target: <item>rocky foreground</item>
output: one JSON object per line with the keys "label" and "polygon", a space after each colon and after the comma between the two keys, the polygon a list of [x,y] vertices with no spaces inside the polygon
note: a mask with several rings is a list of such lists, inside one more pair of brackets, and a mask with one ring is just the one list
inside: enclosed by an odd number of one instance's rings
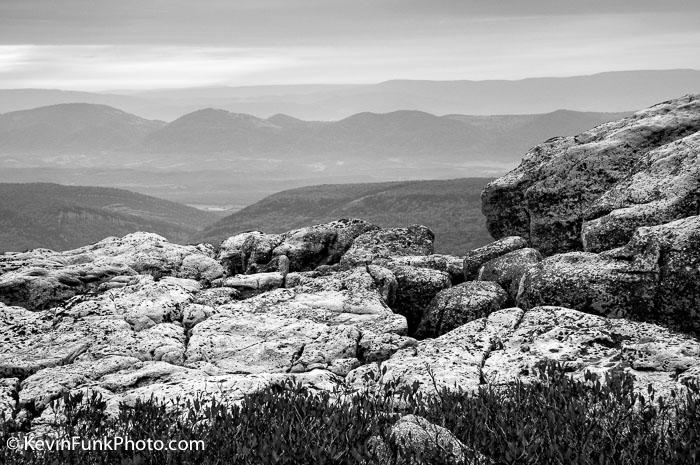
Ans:
{"label": "rocky foreground", "polygon": [[386,230],[356,218],[275,234],[252,231],[228,238],[216,249],[209,245],[178,246],[155,234],[137,233],[62,253],[44,249],[0,255],[0,410],[40,426],[53,417],[50,404],[65,392],[80,390],[99,392],[112,408],[154,396],[165,400],[205,393],[231,401],[289,377],[315,389],[358,388],[389,381],[431,392],[443,386],[472,390],[484,385],[532,379],[537,364],[548,359],[559,361],[574,377],[591,372],[627,371],[643,390],[649,383],[663,393],[700,378],[700,135],[700,96],[690,96],[661,104],[617,122],[605,124],[577,136],[550,140],[531,150],[517,169],[486,187],[482,207],[496,242],[458,256],[433,254],[433,233],[421,225]]}

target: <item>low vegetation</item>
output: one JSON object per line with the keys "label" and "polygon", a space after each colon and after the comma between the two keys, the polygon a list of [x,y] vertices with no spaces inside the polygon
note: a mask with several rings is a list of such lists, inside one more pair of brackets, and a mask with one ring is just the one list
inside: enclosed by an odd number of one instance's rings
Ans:
{"label": "low vegetation", "polygon": [[[105,402],[98,396],[66,395],[53,404],[56,409],[61,404],[64,413],[54,427],[59,438],[121,436],[135,440],[148,438],[204,441],[205,449],[179,452],[113,451],[75,451],[13,452],[3,449],[2,464],[327,464],[456,463],[443,454],[418,456],[406,454],[392,446],[390,431],[394,422],[404,414],[413,413],[451,430],[464,445],[464,463],[475,463],[477,450],[497,464],[693,464],[700,458],[700,391],[695,385],[666,399],[657,397],[651,388],[643,396],[634,390],[632,377],[622,373],[614,373],[603,378],[588,373],[584,380],[572,380],[557,365],[547,364],[539,367],[539,380],[529,384],[520,383],[498,388],[486,386],[473,396],[455,390],[442,390],[438,396],[425,396],[415,388],[400,389],[388,382],[383,389],[357,393],[338,401],[338,393],[314,392],[293,383],[272,387],[247,397],[237,405],[226,406],[211,400],[201,399],[180,403],[176,408],[153,401],[140,402],[131,407],[122,405],[117,415],[108,415]],[[3,444],[27,426],[6,419],[0,426]],[[388,447],[376,447],[381,437]]]}

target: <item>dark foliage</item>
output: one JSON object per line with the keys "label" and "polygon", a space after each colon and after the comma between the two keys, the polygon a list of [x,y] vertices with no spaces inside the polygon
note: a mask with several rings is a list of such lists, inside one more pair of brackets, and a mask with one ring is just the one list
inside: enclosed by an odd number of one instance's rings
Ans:
{"label": "dark foliage", "polygon": [[[54,451],[13,453],[4,448],[0,456],[5,464],[336,464],[447,463],[444,456],[409,456],[389,445],[383,456],[376,444],[379,437],[390,445],[389,432],[393,423],[403,414],[414,413],[451,430],[464,444],[465,463],[474,463],[477,450],[497,464],[693,464],[700,458],[700,390],[694,385],[681,395],[672,394],[668,399],[657,398],[650,388],[645,396],[635,393],[631,376],[618,372],[603,379],[588,373],[585,380],[572,380],[557,366],[549,364],[540,367],[540,381],[530,384],[519,383],[501,387],[487,386],[473,396],[458,391],[442,390],[438,396],[424,396],[416,388],[398,390],[389,383],[380,391],[367,391],[346,396],[339,392],[313,392],[294,384],[275,386],[245,398],[239,405],[226,406],[209,399],[196,399],[174,408],[151,401],[138,403],[132,407],[122,406],[117,416],[106,415],[106,403],[96,396],[66,395],[54,407],[61,405],[64,415],[55,427],[60,437],[101,438],[105,436],[124,436],[133,439],[155,439],[204,440],[205,449],[182,452],[147,451]],[[17,437],[23,426],[5,420],[0,426],[3,445],[9,437]]]}

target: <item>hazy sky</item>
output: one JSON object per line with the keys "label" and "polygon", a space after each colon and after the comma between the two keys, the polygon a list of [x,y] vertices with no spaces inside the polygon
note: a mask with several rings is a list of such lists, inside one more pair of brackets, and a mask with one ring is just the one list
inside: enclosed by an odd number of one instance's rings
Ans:
{"label": "hazy sky", "polygon": [[0,0],[0,88],[36,87],[87,90],[160,88],[215,85],[377,82],[394,78],[417,79],[514,79],[537,76],[561,76],[631,69],[700,68],[700,1],[690,0],[248,0]]}

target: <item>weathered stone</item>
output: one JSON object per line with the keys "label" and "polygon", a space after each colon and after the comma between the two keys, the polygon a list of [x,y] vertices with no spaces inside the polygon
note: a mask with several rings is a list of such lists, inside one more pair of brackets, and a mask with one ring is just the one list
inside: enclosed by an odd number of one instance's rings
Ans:
{"label": "weathered stone", "polygon": [[[37,310],[57,305],[74,296],[90,292],[109,282],[113,283],[114,288],[124,286],[123,281],[111,281],[114,279],[137,273],[150,274],[156,279],[166,276],[190,277],[192,273],[201,278],[201,270],[195,274],[191,267],[183,269],[183,263],[212,263],[207,259],[212,251],[205,246],[183,246],[169,243],[164,237],[148,233],[135,233],[119,238],[108,238],[93,245],[69,251],[49,253],[42,249],[37,252],[39,260],[30,259],[31,252],[23,255],[26,265],[17,267],[16,256],[0,256],[0,260],[14,260],[14,270],[0,276],[0,301],[10,305],[18,305]],[[38,267],[37,262],[49,262],[46,266]]]}
{"label": "weathered stone", "polygon": [[521,237],[515,236],[505,237],[484,246],[468,252],[464,259],[463,266],[464,278],[468,281],[477,279],[479,271],[482,265],[489,261],[513,251],[528,247],[527,241]]}
{"label": "weathered stone", "polygon": [[365,365],[349,373],[346,379],[352,385],[365,387],[369,383],[398,383],[398,387],[411,387],[416,381],[420,389],[428,393],[444,387],[473,391],[481,385],[510,383],[517,379],[528,382],[535,379],[537,366],[548,359],[562,363],[570,375],[581,377],[587,371],[602,375],[607,372],[622,371],[629,373],[636,379],[636,388],[643,392],[650,383],[659,393],[669,393],[671,389],[679,389],[690,379],[677,377],[678,373],[700,373],[700,342],[691,337],[648,323],[632,322],[625,319],[610,319],[560,307],[538,307],[525,312],[516,308],[497,311],[486,317],[466,324],[438,338],[420,341],[416,347],[397,351],[392,357],[380,364]]}
{"label": "weathered stone", "polygon": [[479,269],[478,280],[497,282],[508,294],[508,299],[506,304],[514,304],[517,296],[520,282],[522,277],[529,268],[542,260],[542,256],[537,250],[529,248],[525,248],[514,251],[493,259],[487,262]]}
{"label": "weathered stone", "polygon": [[[413,414],[403,416],[392,426],[389,439],[391,445],[397,452],[399,463],[410,463],[414,460],[439,463],[464,463],[468,455],[471,459],[473,455],[463,443],[456,438],[454,434],[445,428],[434,424],[422,417]],[[469,463],[486,463],[481,461]]]}
{"label": "weathered stone", "polygon": [[440,271],[447,272],[450,276],[453,285],[458,284],[464,281],[463,263],[464,257],[440,254],[434,254],[430,255],[418,255],[396,256],[383,262],[382,260],[375,260],[374,263],[379,264],[384,263],[384,266],[395,265],[400,265],[411,266],[419,268],[428,268]]}
{"label": "weathered stone", "polygon": [[197,293],[194,298],[194,303],[214,307],[227,304],[240,299],[241,297],[240,293],[235,289],[228,287],[212,287],[214,288],[205,289]]}
{"label": "weathered stone", "polygon": [[6,420],[13,417],[18,406],[16,400],[19,387],[19,379],[15,378],[0,378],[0,421]]}
{"label": "weathered stone", "polygon": [[582,227],[582,236],[583,246],[586,251],[599,252],[626,244],[638,227],[658,225],[689,216],[700,215],[700,131],[649,152],[633,167],[633,174],[619,182],[594,202],[586,213],[586,220]]}
{"label": "weathered stone", "polygon": [[279,245],[282,240],[282,236],[278,234],[266,234],[259,231],[253,231],[236,235],[224,240],[220,246],[218,257],[219,262],[222,264],[227,274],[232,275],[252,273],[256,272],[259,267],[264,266],[273,258],[272,253],[273,249]]}
{"label": "weathered stone", "polygon": [[700,343],[695,339],[649,323],[634,322],[623,319],[609,319],[559,307],[539,307],[526,312],[516,331],[507,338],[501,340],[497,348],[490,353],[483,368],[483,377],[493,384],[509,382],[515,377],[525,381],[535,379],[535,366],[545,360],[553,360],[562,364],[567,372],[580,378],[587,371],[602,375],[607,372],[624,371],[634,376],[636,387],[644,392],[649,383],[661,394],[668,394],[670,390],[681,388],[676,375],[700,364]]}
{"label": "weathered stone", "polygon": [[[570,251],[582,250],[581,229],[584,219],[592,220],[587,210],[599,199],[618,183],[627,179],[635,172],[635,168],[651,151],[697,132],[700,128],[700,96],[691,95],[658,104],[621,120],[604,124],[576,136],[551,139],[530,150],[517,168],[506,175],[488,184],[482,194],[482,210],[487,218],[487,226],[492,236],[496,238],[512,235],[521,235],[545,255]],[[647,198],[671,198],[675,196],[650,194]],[[625,243],[624,238],[617,237],[612,243]],[[687,163],[692,165],[696,159],[688,156]],[[648,172],[652,178],[655,168]]]}
{"label": "weathered stone", "polygon": [[599,254],[575,252],[549,257],[530,269],[523,278],[517,304],[526,309],[541,305],[559,305],[584,311],[614,317],[623,317],[656,321],[697,331],[700,326],[700,215],[657,226],[639,228],[627,246]]}
{"label": "weathered stone", "polygon": [[350,248],[343,256],[340,262],[342,267],[349,268],[370,263],[377,259],[384,259],[397,256],[418,255],[429,255],[433,253],[434,247],[434,233],[425,226],[413,225],[405,228],[381,229],[365,233],[357,237]]}
{"label": "weathered stone", "polygon": [[222,281],[221,286],[235,288],[243,298],[258,293],[281,287],[284,283],[285,277],[282,273],[276,272],[268,272],[266,273],[259,273],[248,275],[238,275],[226,278]]}
{"label": "weathered stone", "polygon": [[413,335],[417,329],[432,299],[442,290],[451,286],[450,276],[445,272],[435,270],[428,268],[418,268],[410,266],[394,266],[388,265],[395,276],[398,284],[395,299],[392,307],[394,311],[406,317],[408,324],[408,334]]}
{"label": "weathered stone", "polygon": [[380,228],[361,219],[343,219],[329,223],[303,228],[285,233],[281,242],[272,252],[273,256],[285,255],[290,258],[290,271],[305,271],[317,268],[318,266],[338,263],[343,255],[351,246],[355,238],[370,231],[376,231]]}
{"label": "weathered stone", "polygon": [[416,332],[416,337],[421,338],[440,336],[466,323],[486,316],[502,308],[507,299],[507,294],[497,283],[482,281],[471,281],[440,291],[430,303]]}
{"label": "weathered stone", "polygon": [[207,285],[216,279],[222,277],[224,274],[224,269],[216,260],[208,256],[191,254],[183,259],[181,269],[178,275],[179,277],[192,279],[200,281]]}

